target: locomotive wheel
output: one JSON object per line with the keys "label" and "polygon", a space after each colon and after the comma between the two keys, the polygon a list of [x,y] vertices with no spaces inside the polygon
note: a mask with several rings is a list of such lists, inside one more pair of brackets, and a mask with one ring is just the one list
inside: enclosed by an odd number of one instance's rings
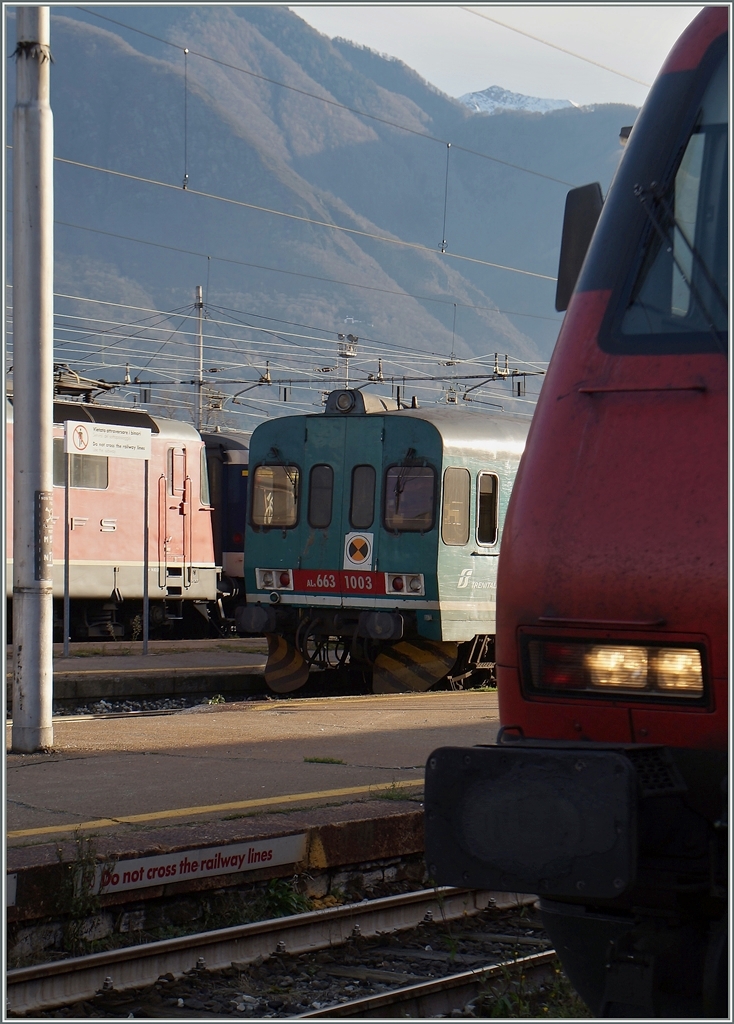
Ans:
{"label": "locomotive wheel", "polygon": [[305,660],[298,650],[285,638],[276,634],[266,634],[268,645],[268,658],[264,675],[266,683],[270,689],[277,693],[286,693],[294,691],[304,686],[308,679],[309,673],[309,668]]}
{"label": "locomotive wheel", "polygon": [[428,641],[421,638],[409,641],[402,641],[382,651],[377,657],[374,664],[372,689],[374,693],[382,693],[421,692],[426,691],[442,679],[453,668],[458,656],[458,647],[456,643]]}

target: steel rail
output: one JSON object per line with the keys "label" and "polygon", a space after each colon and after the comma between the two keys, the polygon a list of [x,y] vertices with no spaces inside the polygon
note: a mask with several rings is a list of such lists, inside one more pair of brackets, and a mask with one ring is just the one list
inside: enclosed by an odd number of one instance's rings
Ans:
{"label": "steel rail", "polygon": [[350,1017],[355,1018],[402,1018],[406,1017],[425,1018],[440,1015],[449,1016],[452,1010],[461,1008],[482,992],[485,985],[494,978],[523,974],[537,984],[549,975],[549,966],[557,957],[555,949],[517,959],[502,962],[485,967],[423,982],[297,1015],[298,1018]]}
{"label": "steel rail", "polygon": [[534,901],[531,896],[447,887],[440,887],[260,922],[241,925],[8,971],[6,987],[7,1007],[14,1015],[24,1015],[90,998],[105,987],[121,991],[147,986],[168,972],[178,977],[195,968],[222,969],[234,963],[248,963],[275,953],[301,953],[338,945],[357,935],[365,937],[413,928],[424,921],[455,919],[476,914],[491,905],[504,909]]}

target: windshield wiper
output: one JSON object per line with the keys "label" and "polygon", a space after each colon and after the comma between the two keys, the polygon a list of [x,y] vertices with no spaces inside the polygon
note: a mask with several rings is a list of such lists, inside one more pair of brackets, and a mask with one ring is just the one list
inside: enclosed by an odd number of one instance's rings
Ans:
{"label": "windshield wiper", "polygon": [[[724,312],[728,314],[728,301],[718,287],[705,261],[696,247],[691,244],[661,191],[653,183],[646,189],[639,184],[635,185],[633,191],[663,244],[668,246],[673,262],[694,299],[706,318],[709,330],[720,349],[725,352],[726,348],[723,337],[716,327],[711,312],[693,281],[682,265],[675,253],[674,244],[670,229],[677,230],[707,281],[715,297],[719,299]],[[663,226],[657,213],[647,201],[650,198],[661,205],[670,223],[670,227]]]}

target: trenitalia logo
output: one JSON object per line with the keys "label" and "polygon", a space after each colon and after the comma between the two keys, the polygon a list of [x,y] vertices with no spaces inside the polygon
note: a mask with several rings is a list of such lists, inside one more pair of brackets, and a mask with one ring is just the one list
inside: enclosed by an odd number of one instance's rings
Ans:
{"label": "trenitalia logo", "polygon": [[457,589],[463,589],[468,587],[473,571],[474,570],[470,568],[462,570],[457,585]]}

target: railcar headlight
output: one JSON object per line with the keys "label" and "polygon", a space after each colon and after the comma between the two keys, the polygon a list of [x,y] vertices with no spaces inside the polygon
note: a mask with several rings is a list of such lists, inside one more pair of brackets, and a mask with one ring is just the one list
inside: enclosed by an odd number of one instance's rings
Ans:
{"label": "railcar headlight", "polygon": [[684,691],[693,695],[698,696],[703,694],[703,676],[700,652],[694,649],[674,648],[660,648],[654,653],[653,664],[657,688],[664,691]]}
{"label": "railcar headlight", "polygon": [[274,580],[274,574],[270,571],[262,571],[260,586],[265,589],[272,588]]}
{"label": "railcar headlight", "polygon": [[536,692],[554,692],[559,695],[627,695],[643,698],[656,697],[695,699],[704,697],[703,659],[700,649],[690,647],[635,643],[620,644],[592,642],[568,638],[543,639],[525,636],[523,640],[523,678],[526,689]]}
{"label": "railcar headlight", "polygon": [[644,648],[628,647],[594,646],[585,656],[585,663],[593,686],[622,688],[643,689],[647,686],[648,654]]}
{"label": "railcar headlight", "polygon": [[345,413],[351,411],[355,404],[355,398],[353,394],[347,391],[340,393],[336,400],[336,404],[339,410]]}

